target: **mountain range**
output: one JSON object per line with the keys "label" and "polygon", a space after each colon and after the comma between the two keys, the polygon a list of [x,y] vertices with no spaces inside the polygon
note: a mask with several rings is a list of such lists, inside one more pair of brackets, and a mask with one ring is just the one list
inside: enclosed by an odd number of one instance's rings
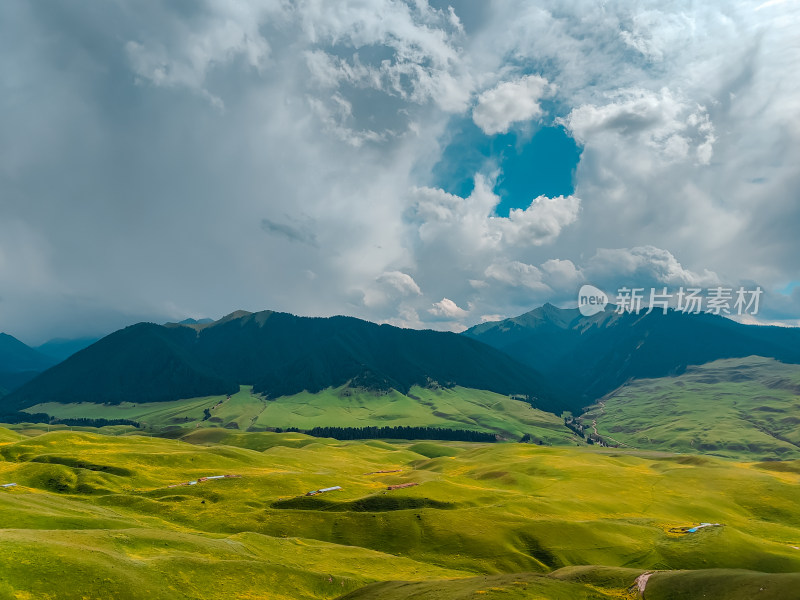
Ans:
{"label": "mountain range", "polygon": [[50,357],[6,335],[0,336],[0,386],[12,391],[3,399],[2,408],[15,410],[49,402],[110,404],[156,402],[236,393],[243,384],[267,399],[305,392],[313,393],[346,385],[380,394],[394,390],[407,395],[413,386],[458,386],[526,398],[537,408],[559,414],[564,410],[577,412],[629,381],[681,374],[688,366],[755,355],[800,365],[800,329],[745,325],[717,315],[676,313],[618,314],[613,306],[594,316],[584,318],[577,309],[563,309],[547,304],[518,317],[477,325],[460,335],[379,325],[351,317],[312,318],[271,311],[253,313],[238,311],[216,321],[194,319],[161,325],[142,323],[122,329],[57,362],[51,349]]}
{"label": "mountain range", "polygon": [[383,393],[393,389],[405,394],[415,385],[459,386],[527,397],[540,409],[556,411],[559,407],[552,398],[542,377],[532,368],[483,343],[452,333],[405,329],[372,323],[349,317],[310,318],[269,311],[254,313],[239,311],[212,323],[191,322],[161,325],[142,323],[117,331],[53,367],[4,398],[5,409],[18,409],[48,402],[85,402],[118,404],[125,401],[154,402],[238,392],[240,384],[252,385],[255,392],[271,398],[307,391],[312,393],[344,385]]}
{"label": "mountain range", "polygon": [[676,311],[644,313],[618,313],[612,304],[606,310],[590,317],[582,316],[577,309],[563,309],[547,304],[518,317],[478,325],[464,332],[464,336],[483,342],[536,369],[543,374],[561,402],[573,410],[580,409],[632,379],[655,378],[683,373],[689,365],[700,365],[721,359],[761,356],[800,365],[800,329],[739,324],[729,318],[703,313],[695,314]]}

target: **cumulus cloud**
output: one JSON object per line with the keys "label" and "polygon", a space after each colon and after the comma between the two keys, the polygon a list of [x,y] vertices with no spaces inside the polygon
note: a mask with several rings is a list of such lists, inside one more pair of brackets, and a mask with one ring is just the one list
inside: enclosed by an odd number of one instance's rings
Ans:
{"label": "cumulus cloud", "polygon": [[580,207],[580,200],[573,196],[551,198],[544,196],[539,196],[533,200],[527,209],[511,209],[508,219],[495,217],[491,221],[492,227],[502,232],[502,239],[511,244],[529,244],[537,246],[552,243],[559,235],[564,228],[577,220]]}
{"label": "cumulus cloud", "polygon": [[439,189],[423,187],[412,189],[412,195],[416,200],[413,207],[414,218],[419,227],[419,234],[423,241],[449,236],[457,243],[463,239],[470,239],[472,244],[482,247],[525,246],[539,246],[551,243],[556,239],[564,228],[576,221],[580,208],[580,200],[574,196],[549,198],[544,196],[534,198],[526,209],[511,209],[508,217],[495,216],[495,209],[501,200],[492,190],[492,181],[479,173],[475,178],[475,185],[469,197],[462,198]]}
{"label": "cumulus cloud", "polygon": [[472,112],[473,122],[488,135],[508,132],[511,125],[517,122],[537,119],[542,116],[543,110],[540,104],[541,100],[555,93],[556,87],[548,82],[545,78],[537,75],[527,75],[515,80],[501,83],[493,88],[482,93],[478,96],[477,103]]}
{"label": "cumulus cloud", "polygon": [[386,284],[404,295],[422,295],[421,289],[411,276],[405,273],[398,271],[390,271],[382,273],[377,279],[376,282]]}
{"label": "cumulus cloud", "polygon": [[[48,336],[108,331],[139,318],[158,321],[270,308],[311,315],[341,313],[408,326],[456,329],[485,315],[517,315],[547,300],[567,302],[582,281],[612,286],[622,282],[757,282],[773,290],[799,280],[800,79],[788,76],[800,59],[796,30],[800,22],[794,3],[680,5],[509,0],[503,4],[418,2],[391,0],[289,3],[276,0],[145,3],[123,0],[92,8],[76,2],[48,6],[12,0],[0,4],[0,195],[0,327],[34,342]],[[532,123],[545,127],[560,124],[583,148],[571,195],[504,198],[517,208],[500,217],[496,165],[478,166],[473,191],[455,195],[432,171],[445,152],[458,156],[459,128],[475,129],[475,144],[497,144],[495,134],[517,130],[514,143],[524,148]],[[800,301],[776,293],[768,301],[784,319],[800,308]]]}
{"label": "cumulus cloud", "polygon": [[522,286],[540,292],[548,292],[552,290],[542,280],[542,273],[537,267],[517,261],[504,262],[494,263],[487,268],[484,274],[488,279],[493,280],[515,287]]}
{"label": "cumulus cloud", "polygon": [[547,282],[550,287],[556,290],[572,292],[583,279],[583,274],[581,270],[577,268],[571,260],[565,259],[550,259],[541,264],[541,269],[545,276]]}
{"label": "cumulus cloud", "polygon": [[462,319],[468,315],[468,311],[461,308],[454,302],[447,298],[443,298],[441,301],[433,303],[433,305],[428,312],[435,316],[455,320]]}
{"label": "cumulus cloud", "polygon": [[671,91],[665,88],[656,93],[641,89],[629,89],[615,92],[608,103],[601,105],[586,104],[572,110],[568,116],[559,120],[580,143],[606,146],[610,144],[609,136],[634,138],[658,152],[659,158],[667,160],[680,160],[690,158],[690,152],[699,163],[708,164],[713,153],[713,145],[716,139],[713,125],[704,107],[691,105],[676,98]]}
{"label": "cumulus cloud", "polygon": [[640,282],[650,282],[667,284],[677,286],[704,287],[721,284],[718,274],[706,269],[700,274],[685,268],[669,251],[651,246],[642,247],[610,249],[598,249],[596,253],[589,261],[585,269],[586,277],[600,281],[615,280],[618,285],[628,285]]}
{"label": "cumulus cloud", "polygon": [[[304,32],[315,45],[304,56],[314,84],[326,89],[360,88],[374,90],[416,104],[434,103],[445,111],[456,112],[465,109],[469,100],[473,83],[469,72],[462,68],[459,46],[465,32],[453,11],[433,9],[427,2],[413,3],[373,0],[365,3],[341,3],[334,5],[318,3],[297,7]],[[353,50],[344,54],[330,50],[323,45],[350,46]]]}

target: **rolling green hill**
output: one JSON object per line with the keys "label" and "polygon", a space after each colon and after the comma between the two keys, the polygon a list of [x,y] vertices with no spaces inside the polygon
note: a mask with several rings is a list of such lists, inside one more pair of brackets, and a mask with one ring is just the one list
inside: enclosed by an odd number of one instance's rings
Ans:
{"label": "rolling green hill", "polygon": [[[490,600],[529,600],[533,598],[546,598],[550,600],[591,600],[639,598],[638,589],[631,589],[630,583],[642,571],[591,567],[567,567],[546,575],[530,573],[487,576],[463,579],[416,582],[402,581],[374,583],[344,596],[340,600],[469,600],[475,598]],[[645,590],[647,600],[751,600],[755,598],[766,600],[783,600],[797,598],[800,587],[800,574],[770,574],[739,570],[710,569],[704,570],[653,573],[648,579]]]}
{"label": "rolling green hill", "polygon": [[693,314],[670,310],[666,315],[660,312],[616,314],[613,304],[592,317],[582,317],[577,309],[562,309],[548,304],[518,317],[478,325],[466,331],[462,335],[484,342],[535,368],[546,376],[555,394],[576,413],[631,379],[654,378],[670,376],[683,372],[687,366],[698,365],[725,358],[742,358],[754,355],[777,359],[787,363],[800,364],[800,329],[794,328],[744,325],[723,317],[704,313]]}
{"label": "rolling green hill", "polygon": [[143,323],[115,332],[43,373],[3,400],[6,409],[20,409],[47,402],[63,403],[86,402],[117,404],[125,402],[164,402],[196,397],[235,393],[241,385],[252,385],[256,392],[272,398],[345,386],[381,391],[397,390],[404,394],[412,388],[436,382],[445,387],[459,386],[505,394],[518,394],[535,399],[537,408],[558,410],[560,406],[536,371],[491,347],[456,334],[379,325],[350,317],[307,318],[269,311],[250,313],[239,311],[216,322],[160,325]]}
{"label": "rolling green hill", "polygon": [[[527,433],[536,441],[547,443],[574,443],[575,439],[559,417],[533,408],[527,403],[491,392],[462,388],[412,388],[407,395],[394,390],[382,393],[344,386],[314,394],[307,392],[268,400],[253,394],[251,386],[243,386],[239,392],[230,396],[211,396],[171,402],[109,405],[86,403],[61,404],[50,403],[33,406],[27,411],[45,413],[58,418],[79,418],[131,419],[150,429],[212,427],[254,431],[293,427],[306,430],[316,427],[412,426],[462,429],[492,432],[515,440]],[[209,418],[204,420],[204,409],[209,409]]]}
{"label": "rolling green hill", "polygon": [[[0,434],[0,483],[17,483],[0,491],[0,598],[119,599],[171,598],[330,599],[351,593],[353,598],[455,598],[474,597],[623,598],[639,573],[654,570],[647,598],[703,598],[704,593],[754,585],[793,590],[800,567],[800,517],[796,509],[800,470],[799,461],[761,464],[637,451],[511,444],[344,442],[292,434],[233,432],[221,429],[196,430],[181,440],[62,431],[48,433],[20,427],[22,435]],[[687,535],[669,531],[701,522],[722,524]],[[310,497],[305,492],[333,486],[341,489]],[[395,581],[427,584],[390,583],[376,592],[368,584]],[[500,595],[517,586],[529,595]],[[388,486],[406,483],[418,485],[389,491]],[[669,596],[659,589],[682,590],[680,596]],[[197,478],[222,475],[239,476],[201,481]]]}
{"label": "rolling green hill", "polygon": [[751,358],[722,360],[689,369],[680,376],[632,381],[609,395],[582,415],[581,420],[588,428],[595,422],[598,433],[612,442],[642,448],[770,460],[777,458],[800,459],[800,366],[784,364],[768,358]]}

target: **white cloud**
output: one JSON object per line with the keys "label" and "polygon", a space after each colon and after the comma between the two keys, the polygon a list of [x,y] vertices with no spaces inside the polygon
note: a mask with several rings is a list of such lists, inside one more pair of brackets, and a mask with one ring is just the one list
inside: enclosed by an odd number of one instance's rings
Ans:
{"label": "white cloud", "polygon": [[216,106],[223,106],[223,100],[208,91],[206,83],[210,71],[215,67],[224,67],[240,57],[251,67],[259,71],[264,69],[270,56],[271,46],[259,31],[259,24],[268,16],[280,14],[280,1],[212,0],[206,4],[207,13],[200,18],[198,27],[192,28],[178,20],[173,20],[165,31],[169,34],[160,39],[147,37],[143,41],[131,40],[124,45],[133,70],[140,78],[157,86],[172,87],[184,87],[201,93],[209,98]]}
{"label": "white cloud", "polygon": [[502,233],[502,239],[510,244],[521,245],[533,245],[537,246],[553,243],[564,228],[573,223],[577,220],[581,203],[579,199],[573,196],[551,198],[544,196],[539,196],[532,201],[527,209],[511,209],[508,218],[495,217],[491,219],[491,226]]}
{"label": "white cloud", "polygon": [[610,249],[598,249],[596,253],[589,261],[584,271],[588,280],[604,282],[614,279],[617,285],[629,285],[641,282],[650,282],[681,286],[704,287],[719,284],[720,280],[717,274],[706,269],[700,274],[685,268],[669,251],[651,246],[642,247]]}
{"label": "white cloud", "polygon": [[541,269],[545,275],[545,279],[550,287],[562,291],[570,292],[577,288],[579,283],[583,280],[583,274],[575,265],[571,260],[563,259],[550,259],[541,264]]}
{"label": "white cloud", "polygon": [[[310,3],[296,8],[306,36],[317,47],[304,54],[314,83],[323,87],[332,88],[347,84],[355,87],[372,89],[417,104],[433,102],[445,111],[456,112],[466,108],[471,93],[472,79],[462,65],[458,49],[464,30],[451,11],[440,11],[429,6],[427,2],[409,3],[386,0],[330,4]],[[319,46],[324,44],[349,46],[354,50],[345,56],[337,55]],[[369,59],[369,50],[379,50],[380,59]]]}
{"label": "white cloud", "polygon": [[507,261],[503,262],[494,263],[487,268],[484,273],[487,278],[513,287],[524,287],[541,293],[553,291],[542,280],[542,273],[537,267],[517,261]]}
{"label": "white cloud", "polygon": [[499,314],[488,314],[486,315],[481,315],[480,320],[481,323],[494,322],[500,321],[509,318],[505,315]]}
{"label": "white cloud", "polygon": [[683,46],[692,42],[692,38],[696,33],[696,22],[690,15],[685,12],[672,13],[668,11],[654,10],[642,10],[631,17],[630,28],[621,30],[620,35],[625,44],[639,52],[646,58],[655,63],[662,62],[667,56]]}
{"label": "white cloud", "polygon": [[689,104],[676,98],[666,87],[656,93],[641,89],[628,89],[615,92],[610,98],[610,102],[601,105],[585,104],[572,110],[567,117],[559,120],[580,143],[600,147],[606,147],[617,142],[610,138],[628,138],[656,152],[659,159],[682,160],[689,157],[690,147],[695,149],[695,156],[700,163],[709,164],[715,143],[714,128],[704,107],[696,106],[692,109]]}
{"label": "white cloud", "polygon": [[495,207],[500,203],[500,199],[492,190],[493,181],[478,173],[475,177],[475,185],[469,197],[464,198],[433,188],[413,188],[412,195],[416,200],[413,207],[415,220],[418,224],[420,237],[424,241],[432,241],[447,236],[456,244],[463,242],[479,248],[514,246],[540,246],[554,242],[564,228],[576,221],[581,205],[580,200],[574,196],[549,198],[544,196],[536,197],[526,209],[511,209],[508,217],[499,217],[494,214]]}
{"label": "white cloud", "polygon": [[508,132],[511,125],[517,122],[537,119],[541,117],[543,112],[540,102],[543,98],[549,97],[555,93],[556,87],[548,82],[545,78],[537,75],[526,75],[516,80],[500,83],[495,87],[480,94],[472,114],[473,121],[488,135]]}
{"label": "white cloud", "polygon": [[429,313],[438,317],[455,320],[465,318],[469,313],[467,311],[461,308],[453,301],[447,298],[443,298],[441,301],[433,303],[433,307],[428,310]]}
{"label": "white cloud", "polygon": [[[420,1],[364,0],[329,3],[246,0],[156,3],[117,0],[99,11],[71,2],[57,20],[21,1],[0,7],[0,141],[1,321],[32,335],[69,327],[125,325],[135,315],[154,320],[183,309],[194,315],[219,316],[237,308],[271,308],[312,315],[342,313],[417,327],[455,328],[481,315],[518,314],[540,302],[573,297],[570,289],[587,278],[631,281],[757,281],[766,287],[799,280],[800,79],[789,76],[800,60],[796,2],[770,3],[757,12],[749,3],[640,4],[510,0],[501,4],[459,3],[453,13]],[[444,192],[432,170],[445,152],[458,154],[458,128],[470,117],[488,133],[535,121],[549,127],[556,116],[583,147],[572,196],[510,198],[518,208],[500,217],[492,167],[479,165],[473,193],[463,197]],[[455,298],[468,314],[454,321],[428,311],[434,300]],[[412,283],[389,273],[414,274]]]}
{"label": "white cloud", "polygon": [[388,271],[380,275],[376,280],[379,283],[385,283],[399,292],[404,295],[414,294],[415,295],[422,295],[421,289],[411,276],[405,273],[398,271]]}

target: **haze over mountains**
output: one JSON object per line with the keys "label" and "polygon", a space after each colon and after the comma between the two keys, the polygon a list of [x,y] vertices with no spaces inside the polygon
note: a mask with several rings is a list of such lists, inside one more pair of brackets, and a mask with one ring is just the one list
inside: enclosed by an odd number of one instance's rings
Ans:
{"label": "haze over mountains", "polygon": [[21,386],[43,371],[60,362],[82,349],[87,347],[98,340],[98,338],[58,339],[51,340],[35,348],[30,347],[14,337],[4,333],[0,333],[0,397]]}
{"label": "haze over mountains", "polygon": [[30,347],[13,337],[4,333],[0,333],[0,397],[9,390],[16,388],[32,378],[37,374],[58,362],[57,360],[47,356]]}

